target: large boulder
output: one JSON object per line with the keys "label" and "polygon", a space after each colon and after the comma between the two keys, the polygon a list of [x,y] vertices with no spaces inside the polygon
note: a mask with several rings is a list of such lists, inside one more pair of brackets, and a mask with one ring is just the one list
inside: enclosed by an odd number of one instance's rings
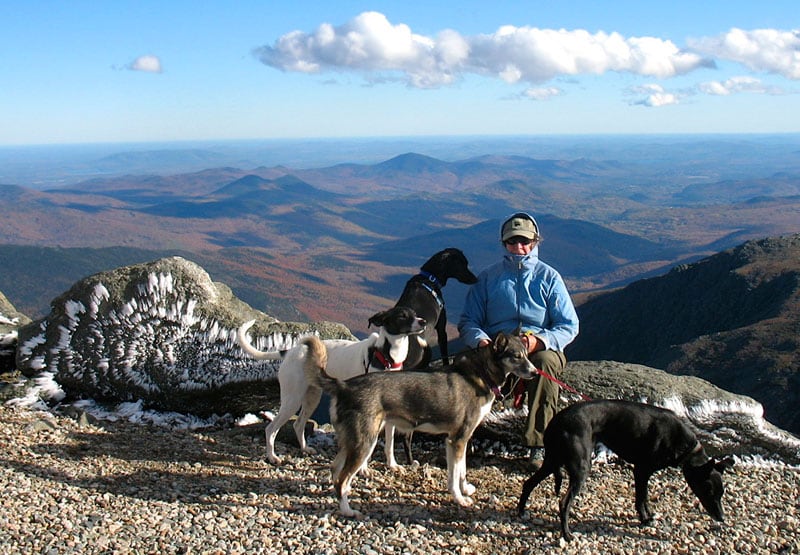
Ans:
{"label": "large boulder", "polygon": [[354,338],[348,329],[336,323],[284,323],[254,309],[235,297],[227,286],[213,282],[201,267],[178,256],[100,273],[81,280],[65,293],[52,301],[49,315],[20,329],[16,365],[24,375],[36,378],[41,396],[49,400],[84,398],[114,402],[142,400],[147,407],[206,416],[212,414],[241,414],[263,410],[265,399],[276,386],[276,363],[254,361],[240,350],[235,340],[236,328],[246,320],[256,319],[250,334],[259,338],[256,344],[264,350],[280,350],[292,347],[300,336],[313,333],[325,338]]}

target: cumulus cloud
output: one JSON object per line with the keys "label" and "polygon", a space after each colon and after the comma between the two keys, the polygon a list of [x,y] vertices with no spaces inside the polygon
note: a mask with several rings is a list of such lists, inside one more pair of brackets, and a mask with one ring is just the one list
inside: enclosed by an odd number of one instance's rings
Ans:
{"label": "cumulus cloud", "polygon": [[699,92],[711,95],[722,96],[727,96],[738,93],[746,93],[767,94],[776,95],[785,93],[781,88],[767,86],[759,79],[746,76],[738,76],[722,81],[711,81],[700,83],[698,87]]}
{"label": "cumulus cloud", "polygon": [[739,63],[754,71],[778,74],[790,79],[800,79],[800,30],[786,31],[770,29],[745,30],[734,28],[726,33],[718,36],[691,40],[687,42],[691,48],[702,54]]}
{"label": "cumulus cloud", "polygon": [[266,45],[254,50],[255,56],[264,64],[285,71],[312,73],[327,71],[355,71],[371,74],[383,72],[399,73],[411,87],[432,88],[450,84],[466,73],[497,77],[509,83],[542,83],[562,75],[601,74],[611,71],[661,78],[684,74],[700,67],[714,66],[712,62],[695,52],[684,51],[670,41],[652,37],[624,37],[618,33],[590,32],[583,30],[556,30],[509,26],[500,27],[495,33],[464,37],[454,30],[446,30],[433,37],[416,34],[405,24],[392,24],[381,12],[364,12],[342,26],[335,27],[327,23],[321,25],[312,33],[294,31],[282,36],[272,45]]}
{"label": "cumulus cloud", "polygon": [[727,96],[742,93],[780,95],[788,93],[777,87],[765,85],[760,79],[747,76],[738,76],[721,81],[706,81],[695,86],[677,90],[669,91],[659,84],[649,84],[631,87],[626,91],[628,95],[639,97],[630,104],[656,108],[678,104],[691,97],[701,94],[716,96]]}
{"label": "cumulus cloud", "polygon": [[253,52],[265,64],[281,70],[309,73],[315,73],[327,70],[355,70],[367,72],[400,72],[406,75],[408,83],[418,88],[429,88],[453,83],[469,48],[457,33],[445,31],[435,39],[412,33],[408,25],[392,25],[384,15],[376,12],[364,12],[343,26],[335,27],[326,23],[321,25],[311,34],[295,31],[280,37],[273,46],[263,46]]}
{"label": "cumulus cloud", "polygon": [[544,82],[561,75],[601,74],[611,71],[663,78],[686,73],[702,66],[708,66],[712,63],[695,53],[682,52],[673,42],[650,37],[640,37],[624,38],[621,34],[599,32],[592,34],[584,30],[556,30],[522,27],[504,26],[492,35],[481,35],[468,39],[471,46],[470,66],[480,73],[497,76],[512,84],[517,81]]}
{"label": "cumulus cloud", "polygon": [[162,71],[161,61],[157,56],[151,55],[144,55],[137,58],[126,67],[133,71],[140,71],[154,73],[161,73]]}
{"label": "cumulus cloud", "polygon": [[527,88],[523,93],[523,97],[533,100],[547,100],[562,95],[563,91],[559,88],[555,87],[541,87],[535,88]]}
{"label": "cumulus cloud", "polygon": [[633,95],[644,96],[631,104],[655,108],[678,104],[682,95],[674,92],[669,92],[660,85],[656,84],[647,84],[632,88],[628,91]]}

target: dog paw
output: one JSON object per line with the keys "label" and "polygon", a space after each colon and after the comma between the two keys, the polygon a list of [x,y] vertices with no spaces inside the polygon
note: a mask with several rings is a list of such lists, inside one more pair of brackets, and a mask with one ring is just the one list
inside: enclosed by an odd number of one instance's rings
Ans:
{"label": "dog paw", "polygon": [[374,470],[366,466],[363,466],[358,472],[359,475],[363,477],[368,479],[374,476]]}
{"label": "dog paw", "polygon": [[279,457],[275,455],[267,455],[267,460],[274,465],[278,466],[282,464],[282,459]]}
{"label": "dog paw", "polygon": [[476,489],[477,488],[473,485],[465,482],[462,488],[462,492],[467,496],[470,496],[475,493]]}
{"label": "dog paw", "polygon": [[644,518],[640,518],[640,525],[644,527],[654,525],[656,520],[657,520],[659,515],[656,513],[650,513]]}
{"label": "dog paw", "polygon": [[309,455],[315,455],[317,454],[317,450],[311,447],[307,446],[303,448],[302,447],[302,452]]}
{"label": "dog paw", "polygon": [[365,518],[363,514],[359,511],[351,508],[349,506],[345,507],[341,507],[340,510],[341,515],[345,517],[359,520]]}
{"label": "dog paw", "polygon": [[468,507],[472,506],[474,502],[473,501],[470,497],[466,496],[465,497],[461,497],[456,499],[457,504],[463,507]]}

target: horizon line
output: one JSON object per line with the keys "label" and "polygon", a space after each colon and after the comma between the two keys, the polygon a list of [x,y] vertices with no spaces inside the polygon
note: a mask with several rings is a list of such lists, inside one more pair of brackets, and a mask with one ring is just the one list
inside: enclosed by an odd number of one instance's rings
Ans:
{"label": "horizon line", "polygon": [[240,138],[155,139],[151,140],[90,141],[27,143],[0,143],[0,149],[60,147],[94,147],[122,145],[148,145],[159,144],[163,145],[186,144],[232,143],[271,143],[350,141],[415,141],[497,139],[540,139],[547,138],[570,139],[609,137],[623,138],[627,137],[670,138],[714,137],[736,137],[740,136],[759,137],[783,137],[800,136],[800,131],[732,131],[718,132],[711,131],[707,132],[609,132],[517,134],[467,134],[415,135],[377,135],[282,137]]}

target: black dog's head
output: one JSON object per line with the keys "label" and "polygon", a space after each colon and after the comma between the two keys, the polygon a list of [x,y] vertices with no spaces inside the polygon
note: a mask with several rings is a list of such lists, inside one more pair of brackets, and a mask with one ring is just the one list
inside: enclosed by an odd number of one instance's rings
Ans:
{"label": "black dog's head", "polygon": [[710,516],[718,521],[724,521],[724,516],[721,501],[724,490],[721,473],[735,465],[733,460],[730,456],[716,461],[713,457],[700,466],[683,465],[683,472],[688,484]]}
{"label": "black dog's head", "polygon": [[477,278],[468,266],[468,260],[461,250],[452,247],[443,250],[432,256],[420,269],[436,276],[442,282],[441,285],[444,286],[448,278],[455,278],[460,282],[466,284],[473,284],[477,282]]}
{"label": "black dog's head", "polygon": [[417,316],[416,312],[412,309],[407,307],[395,307],[378,313],[369,318],[368,322],[370,326],[383,327],[388,334],[393,335],[410,335],[419,334],[424,331],[426,324],[425,320]]}

